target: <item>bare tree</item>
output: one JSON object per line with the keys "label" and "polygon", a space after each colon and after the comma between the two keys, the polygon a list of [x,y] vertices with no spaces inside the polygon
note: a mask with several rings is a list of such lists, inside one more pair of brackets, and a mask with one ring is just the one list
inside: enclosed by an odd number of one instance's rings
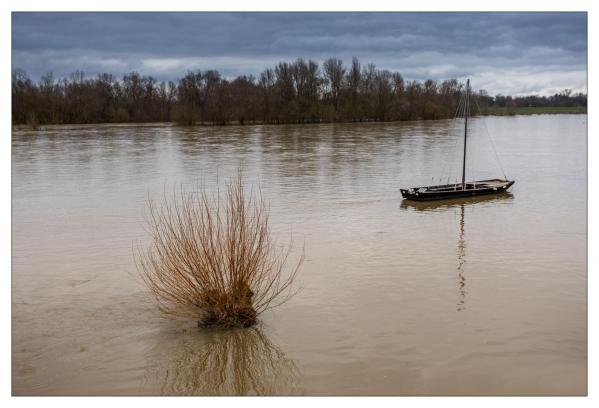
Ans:
{"label": "bare tree", "polygon": [[[88,79],[83,72],[77,71],[68,78],[57,79],[50,72],[35,84],[20,70],[14,70],[12,81],[12,111],[14,124],[38,124],[171,121],[183,125],[205,124],[220,125],[232,122],[295,123],[302,122],[437,119],[450,117],[455,110],[460,92],[464,86],[454,79],[437,83],[430,79],[422,82],[405,80],[400,73],[377,69],[373,64],[362,66],[355,56],[347,70],[340,59],[332,58],[326,60],[321,71],[317,62],[300,58],[293,62],[281,62],[273,69],[266,69],[257,80],[250,76],[240,76],[233,80],[228,80],[215,70],[189,72],[176,82],[158,82],[155,78],[134,72],[128,73],[119,80],[107,73]],[[551,96],[534,95],[514,97],[499,95],[492,97],[478,91],[479,106],[486,107],[587,107],[587,95],[566,89]]]}
{"label": "bare tree", "polygon": [[339,110],[339,100],[341,91],[342,81],[346,71],[341,60],[333,58],[330,58],[324,62],[323,66],[324,68],[325,78],[330,88],[330,95],[334,109],[334,117],[337,121]]}
{"label": "bare tree", "polygon": [[205,326],[250,326],[256,323],[259,314],[286,301],[293,293],[291,285],[303,261],[303,256],[288,270],[286,266],[291,249],[291,245],[286,249],[277,246],[271,236],[267,206],[262,198],[252,192],[246,194],[240,172],[237,178],[228,182],[224,198],[218,193],[211,193],[202,187],[198,193],[181,190],[171,198],[165,197],[161,205],[149,202],[148,225],[153,241],[148,249],[139,248],[136,259],[141,276],[157,301],[159,308],[166,314],[197,319],[199,324]]}

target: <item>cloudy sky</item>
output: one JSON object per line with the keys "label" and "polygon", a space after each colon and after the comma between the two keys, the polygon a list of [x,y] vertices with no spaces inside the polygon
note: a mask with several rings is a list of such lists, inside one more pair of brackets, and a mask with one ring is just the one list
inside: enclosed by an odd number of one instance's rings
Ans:
{"label": "cloudy sky", "polygon": [[12,13],[12,67],[25,70],[35,81],[46,72],[53,72],[56,77],[64,77],[76,70],[83,70],[88,76],[107,71],[119,75],[133,70],[165,80],[176,80],[189,70],[217,69],[228,78],[243,74],[257,74],[280,61],[290,61],[300,57],[321,62],[328,57],[337,57],[349,63],[354,55],[364,64],[371,62],[380,68],[398,71],[407,79],[445,79],[470,77],[476,89],[486,89],[492,94],[551,94],[565,88],[586,92],[587,19],[585,13]]}

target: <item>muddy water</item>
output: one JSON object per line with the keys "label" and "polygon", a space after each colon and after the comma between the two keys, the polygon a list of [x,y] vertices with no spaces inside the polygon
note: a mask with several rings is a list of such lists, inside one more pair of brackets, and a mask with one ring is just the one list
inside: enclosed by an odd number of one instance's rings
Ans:
{"label": "muddy water", "polygon": [[[586,237],[586,115],[545,115],[473,119],[467,164],[469,180],[502,176],[502,168],[516,183],[511,194],[490,198],[423,205],[402,203],[398,187],[453,180],[459,175],[461,135],[451,122],[236,127],[181,129],[165,125],[52,127],[36,132],[14,129],[12,137],[12,394],[260,394],[390,395],[507,394],[584,394],[586,390]],[[306,260],[296,283],[302,291],[282,307],[262,314],[260,325],[250,330],[209,331],[196,328],[195,323],[161,318],[136,274],[132,246],[148,242],[142,218],[147,197],[159,197],[166,188],[229,177],[241,164],[249,182],[260,187],[270,203],[273,231],[283,242],[293,235],[297,254],[305,241]],[[486,131],[491,134],[503,167],[498,165]]]}

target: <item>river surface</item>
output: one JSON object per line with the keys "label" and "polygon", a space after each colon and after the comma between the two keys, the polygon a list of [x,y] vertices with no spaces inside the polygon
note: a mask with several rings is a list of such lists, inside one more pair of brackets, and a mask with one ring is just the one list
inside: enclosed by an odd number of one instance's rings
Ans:
{"label": "river surface", "polygon": [[[472,119],[468,144],[467,179],[507,176],[516,180],[510,195],[416,205],[403,202],[398,188],[460,178],[462,139],[460,124],[447,121],[391,123],[176,128],[169,125],[55,126],[36,131],[12,130],[12,392],[16,395],[126,394],[248,395],[483,395],[586,394],[587,386],[587,163],[587,115],[541,115]],[[202,180],[210,186],[233,175],[241,165],[248,185],[259,187],[270,204],[273,234],[283,243],[293,237],[293,258],[304,248],[306,257],[295,284],[301,291],[284,305],[261,315],[259,326],[249,329],[216,331],[198,328],[194,321],[173,321],[161,316],[139,278],[134,262],[133,247],[150,242],[143,222],[147,202],[178,186],[192,186]]]}

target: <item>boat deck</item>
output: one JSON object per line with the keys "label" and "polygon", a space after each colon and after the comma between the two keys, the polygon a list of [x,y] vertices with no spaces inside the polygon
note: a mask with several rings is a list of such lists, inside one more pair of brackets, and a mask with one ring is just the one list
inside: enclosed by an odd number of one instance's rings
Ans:
{"label": "boat deck", "polygon": [[509,181],[496,179],[494,180],[492,180],[484,181],[484,184],[489,187],[502,187],[508,183],[509,183]]}
{"label": "boat deck", "polygon": [[509,181],[497,179],[493,179],[491,180],[485,180],[470,182],[465,183],[465,189],[460,183],[441,185],[436,186],[422,187],[418,188],[418,190],[423,188],[427,191],[448,191],[467,190],[471,190],[485,188],[501,188],[510,182]]}

